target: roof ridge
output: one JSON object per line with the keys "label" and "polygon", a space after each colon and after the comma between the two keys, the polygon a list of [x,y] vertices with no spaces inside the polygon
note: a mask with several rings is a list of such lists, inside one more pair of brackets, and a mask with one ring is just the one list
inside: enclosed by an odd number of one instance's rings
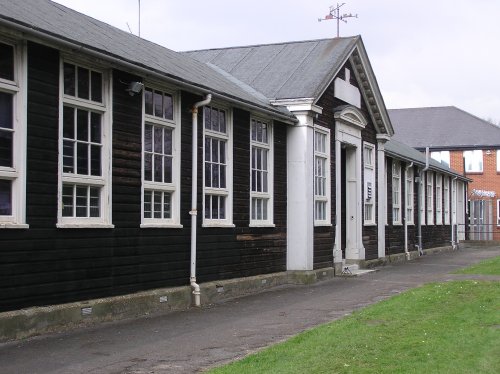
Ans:
{"label": "roof ridge", "polygon": [[356,35],[354,36],[350,36],[334,38],[323,38],[306,40],[296,41],[281,42],[269,43],[264,43],[236,46],[216,48],[200,49],[190,50],[184,51],[180,51],[180,53],[186,53],[197,52],[208,51],[225,50],[238,49],[251,48],[267,46],[293,44],[305,43],[316,42],[339,39],[354,39],[360,36]]}
{"label": "roof ridge", "polygon": [[479,120],[488,125],[495,127],[495,128],[500,130],[500,127],[492,123],[477,116],[462,109],[454,106],[452,106],[456,109],[470,116]]}

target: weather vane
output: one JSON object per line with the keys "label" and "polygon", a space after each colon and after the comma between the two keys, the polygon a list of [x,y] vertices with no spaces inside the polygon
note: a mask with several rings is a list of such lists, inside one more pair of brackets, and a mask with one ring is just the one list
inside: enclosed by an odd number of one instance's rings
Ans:
{"label": "weather vane", "polygon": [[320,18],[319,17],[318,22],[335,19],[337,22],[337,37],[339,37],[339,29],[340,21],[347,23],[346,17],[347,18],[358,18],[357,14],[353,15],[352,13],[340,15],[340,9],[345,3],[340,4],[339,6],[338,2],[336,7],[335,8],[332,4],[329,9],[329,14],[327,14],[324,18]]}

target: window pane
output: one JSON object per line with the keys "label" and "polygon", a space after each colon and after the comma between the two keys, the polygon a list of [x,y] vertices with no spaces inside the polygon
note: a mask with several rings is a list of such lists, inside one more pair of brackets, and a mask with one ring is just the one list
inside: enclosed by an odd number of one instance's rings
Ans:
{"label": "window pane", "polygon": [[76,217],[87,217],[87,203],[88,205],[87,187],[80,186],[76,186]]}
{"label": "window pane", "polygon": [[74,113],[75,109],[70,107],[64,106],[63,111],[63,137],[66,138],[74,139],[75,137],[74,126]]}
{"label": "window pane", "polygon": [[153,93],[151,89],[147,88],[144,91],[145,109],[145,113],[149,115],[153,115]]}
{"label": "window pane", "polygon": [[154,181],[157,182],[163,182],[163,180],[162,175],[163,175],[162,171],[163,167],[162,163],[163,157],[160,155],[154,155]]}
{"label": "window pane", "polygon": [[164,160],[164,181],[162,182],[168,183],[172,183],[172,158],[170,157],[165,157]]}
{"label": "window pane", "polygon": [[63,143],[63,172],[66,173],[74,173],[74,142],[69,140],[64,140]]}
{"label": "window pane", "polygon": [[92,71],[91,74],[91,100],[98,102],[102,102],[102,74],[97,72]]}
{"label": "window pane", "polygon": [[0,128],[4,128],[13,129],[13,98],[12,94],[0,92]]}
{"label": "window pane", "polygon": [[144,191],[144,218],[152,218],[152,192],[150,191]]}
{"label": "window pane", "polygon": [[212,198],[210,195],[206,195],[205,200],[205,211],[204,215],[206,219],[210,219],[211,217],[210,212],[211,214],[211,204]]}
{"label": "window pane", "polygon": [[167,219],[171,218],[171,194],[165,192],[164,194],[163,213],[163,218]]}
{"label": "window pane", "polygon": [[91,187],[90,190],[90,217],[99,217],[100,215],[100,198],[99,193],[100,189],[98,188]]}
{"label": "window pane", "polygon": [[211,111],[210,107],[205,106],[204,109],[204,120],[206,130],[211,128]]}
{"label": "window pane", "polygon": [[12,215],[12,200],[11,181],[5,180],[0,180],[0,216],[8,216]]}
{"label": "window pane", "polygon": [[225,111],[222,111],[222,109],[219,113],[219,122],[220,132],[225,133],[226,133],[226,120]]}
{"label": "window pane", "polygon": [[0,43],[0,78],[10,80],[14,80],[14,47],[6,44]]}
{"label": "window pane", "polygon": [[77,143],[77,169],[76,173],[79,174],[89,175],[88,163],[89,159],[89,145],[85,143]]}
{"label": "window pane", "polygon": [[226,166],[222,165],[220,167],[220,188],[226,188]]}
{"label": "window pane", "polygon": [[91,142],[97,143],[101,143],[101,115],[97,113],[93,112],[91,112],[91,139],[90,137]]}
{"label": "window pane", "polygon": [[77,139],[80,140],[84,141],[88,141],[88,126],[89,128],[88,118],[89,112],[82,110],[78,109],[77,112]]}
{"label": "window pane", "polygon": [[171,95],[165,94],[164,99],[164,118],[166,119],[173,120],[173,100]]}
{"label": "window pane", "polygon": [[64,64],[64,94],[72,96],[75,96],[75,80],[76,82],[75,66],[71,64],[65,63]]}
{"label": "window pane", "polygon": [[145,125],[144,144],[144,148],[146,152],[152,152],[152,148],[153,140],[152,141],[153,133],[153,126],[147,124]]}
{"label": "window pane", "polygon": [[150,181],[152,181],[152,154],[145,154],[144,161],[144,176],[145,180]]}
{"label": "window pane", "polygon": [[207,163],[205,165],[205,186],[207,187],[211,187],[211,164]]}
{"label": "window pane", "polygon": [[162,195],[161,192],[159,192],[155,191],[154,193],[153,191],[153,214],[154,218],[161,218],[162,199]]}
{"label": "window pane", "polygon": [[163,143],[162,128],[154,126],[154,152],[157,153],[162,153],[163,151]]}
{"label": "window pane", "polygon": [[211,118],[211,129],[214,131],[219,131],[218,114],[218,113],[217,109],[212,109]]}
{"label": "window pane", "polygon": [[13,133],[9,131],[0,130],[0,166],[12,167],[13,141]]}
{"label": "window pane", "polygon": [[163,98],[161,93],[157,91],[154,91],[153,97],[154,105],[154,115],[158,117],[163,117]]}
{"label": "window pane", "polygon": [[78,97],[84,99],[89,99],[89,70],[81,67],[78,67]]}
{"label": "window pane", "polygon": [[91,175],[100,176],[101,174],[101,146],[95,145],[91,145]]}
{"label": "window pane", "polygon": [[72,217],[73,215],[73,186],[71,185],[63,185],[62,196],[62,216],[65,217]]}
{"label": "window pane", "polygon": [[173,131],[170,129],[165,128],[164,131],[164,154],[167,155],[172,155],[172,135]]}

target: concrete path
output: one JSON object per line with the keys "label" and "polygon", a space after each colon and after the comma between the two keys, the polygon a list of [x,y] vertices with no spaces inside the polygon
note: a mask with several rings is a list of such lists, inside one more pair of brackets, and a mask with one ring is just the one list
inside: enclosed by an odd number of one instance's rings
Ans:
{"label": "concrete path", "polygon": [[110,323],[76,331],[51,335],[15,342],[0,344],[0,370],[2,374],[17,373],[192,373],[242,357],[263,347],[273,344],[314,326],[343,317],[355,310],[428,282],[465,278],[448,273],[487,258],[500,255],[500,247],[476,247],[468,246],[456,251],[424,256],[410,262],[384,267],[360,277],[338,278],[311,286],[290,286],[208,307],[154,317]]}

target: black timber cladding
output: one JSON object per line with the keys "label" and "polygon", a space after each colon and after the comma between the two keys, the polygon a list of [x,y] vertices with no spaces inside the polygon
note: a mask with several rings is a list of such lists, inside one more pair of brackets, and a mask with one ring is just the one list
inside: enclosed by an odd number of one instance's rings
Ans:
{"label": "black timber cladding", "polygon": [[[143,80],[139,77],[116,69],[112,71],[114,86],[113,92],[112,201],[113,229],[56,229],[57,215],[59,96],[59,51],[34,43],[28,43],[27,166],[27,222],[31,227],[26,230],[0,230],[0,311],[13,310],[31,306],[57,304],[80,300],[119,295],[156,288],[189,284],[190,244],[191,143],[191,105],[202,97],[181,91],[182,128],[181,147],[181,222],[184,228],[154,229],[141,229],[141,136],[142,106],[140,96],[131,96],[124,90],[122,82]],[[262,228],[249,228],[249,166],[250,113],[241,109],[234,109],[234,179],[234,228],[201,228],[201,216],[198,220],[198,277],[200,282],[282,271],[286,268],[286,124],[274,122],[274,227]],[[202,211],[200,166],[198,210]],[[199,141],[199,160],[202,160],[202,142]],[[201,141],[202,130],[200,125],[199,135]],[[202,124],[201,112],[198,120]]]}

